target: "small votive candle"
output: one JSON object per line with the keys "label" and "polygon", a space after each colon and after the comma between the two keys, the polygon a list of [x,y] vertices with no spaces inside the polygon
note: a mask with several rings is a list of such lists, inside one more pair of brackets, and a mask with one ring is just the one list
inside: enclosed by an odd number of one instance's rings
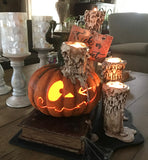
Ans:
{"label": "small votive candle", "polygon": [[122,81],[123,79],[123,69],[124,69],[126,65],[126,61],[121,59],[117,57],[110,57],[106,58],[102,64],[102,74],[104,82],[111,81]]}
{"label": "small votive candle", "polygon": [[50,22],[52,19],[52,17],[50,16],[32,16],[32,30],[33,44],[33,48],[39,49],[50,48],[51,46],[46,40],[46,34],[50,26]]}
{"label": "small votive candle", "polygon": [[28,53],[28,44],[27,29],[27,25],[26,21],[27,19],[27,15],[26,13],[14,12],[2,12],[4,13],[0,13],[1,25],[1,36],[2,46],[3,54],[19,54]]}

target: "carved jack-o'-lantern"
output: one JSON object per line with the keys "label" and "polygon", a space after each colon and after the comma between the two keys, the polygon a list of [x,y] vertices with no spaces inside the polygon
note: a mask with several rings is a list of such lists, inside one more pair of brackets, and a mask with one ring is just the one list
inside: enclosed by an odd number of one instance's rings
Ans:
{"label": "carved jack-o'-lantern", "polygon": [[91,76],[88,76],[87,83],[86,81],[87,87],[85,88],[81,86],[79,81],[77,79],[75,84],[72,83],[70,79],[65,77],[62,73],[60,69],[55,65],[46,65],[36,71],[32,76],[29,83],[28,88],[28,94],[30,101],[32,105],[43,113],[49,115],[51,115],[56,117],[60,117],[65,116],[65,117],[72,116],[77,116],[83,114],[89,114],[96,104],[97,104],[100,97],[100,80],[96,73],[95,72],[91,73]]}

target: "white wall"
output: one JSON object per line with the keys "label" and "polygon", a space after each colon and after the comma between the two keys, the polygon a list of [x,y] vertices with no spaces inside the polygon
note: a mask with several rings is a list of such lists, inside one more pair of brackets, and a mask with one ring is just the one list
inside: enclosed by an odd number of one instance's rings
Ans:
{"label": "white wall", "polygon": [[131,12],[144,13],[148,13],[148,6],[147,8],[148,4],[148,1],[146,0],[116,0],[116,3],[115,12]]}
{"label": "white wall", "polygon": [[48,16],[52,16],[55,21],[56,19],[56,22],[59,22],[59,20],[57,12],[55,7],[55,3],[59,0],[32,0],[31,7],[32,5],[32,15]]}

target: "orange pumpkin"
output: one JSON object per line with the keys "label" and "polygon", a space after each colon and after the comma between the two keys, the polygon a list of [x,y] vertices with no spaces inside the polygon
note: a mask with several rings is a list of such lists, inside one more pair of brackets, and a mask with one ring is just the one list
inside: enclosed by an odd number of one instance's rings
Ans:
{"label": "orange pumpkin", "polygon": [[44,66],[36,71],[32,76],[29,82],[28,87],[28,94],[30,101],[32,105],[43,113],[47,115],[51,115],[55,117],[61,117],[78,116],[82,114],[86,114],[90,113],[92,109],[96,106],[100,98],[101,90],[100,83],[100,79],[95,72],[90,74],[92,76],[88,76],[87,83],[88,88],[85,88],[81,87],[80,83],[77,79],[76,84],[72,84],[71,80],[63,76],[62,72],[59,70],[61,69],[56,66],[58,65],[53,65],[49,64]]}

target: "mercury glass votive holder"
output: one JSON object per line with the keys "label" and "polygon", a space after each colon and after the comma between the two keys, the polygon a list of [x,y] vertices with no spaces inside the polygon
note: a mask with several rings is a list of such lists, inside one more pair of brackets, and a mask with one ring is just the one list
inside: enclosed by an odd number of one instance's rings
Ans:
{"label": "mercury glass votive holder", "polygon": [[33,44],[33,48],[38,49],[50,48],[51,46],[46,40],[46,34],[50,26],[50,22],[52,19],[52,17],[50,16],[32,16],[32,30]]}
{"label": "mercury glass votive holder", "polygon": [[28,51],[28,46],[27,29],[27,21],[26,23],[27,18],[27,14],[22,12],[2,12],[4,13],[0,13],[1,21],[1,32],[2,42],[3,54],[14,54],[12,55],[19,54],[26,54]]}

